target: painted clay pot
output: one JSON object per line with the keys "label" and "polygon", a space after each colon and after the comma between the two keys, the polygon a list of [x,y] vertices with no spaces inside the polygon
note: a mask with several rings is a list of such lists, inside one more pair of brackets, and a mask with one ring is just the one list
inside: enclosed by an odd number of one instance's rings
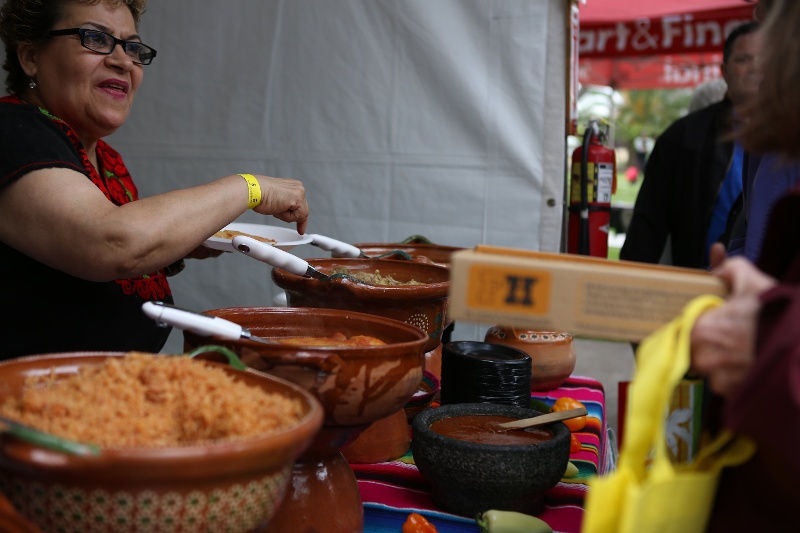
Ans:
{"label": "painted clay pot", "polygon": [[[239,381],[268,392],[275,392],[301,402],[305,412],[299,422],[286,430],[256,438],[188,446],[154,448],[102,449],[98,456],[78,456],[37,447],[7,434],[0,436],[0,490],[21,514],[44,531],[79,531],[87,533],[120,533],[140,531],[222,531],[245,532],[264,531],[286,494],[294,462],[309,445],[322,424],[322,407],[310,393],[294,384],[267,374],[234,370],[226,364],[209,361],[197,363],[219,367]],[[82,352],[39,355],[10,360],[0,364],[0,387],[3,397],[20,393],[27,377],[53,372],[57,379],[76,374],[79,369],[102,365],[108,358],[123,357],[124,353]]]}
{"label": "painted clay pot", "polygon": [[345,278],[322,280],[293,274],[281,268],[272,268],[272,280],[286,292],[288,305],[292,307],[309,307],[339,309],[379,315],[413,325],[425,332],[428,338],[424,351],[434,350],[441,342],[443,331],[447,325],[446,312],[449,283],[449,268],[404,260],[374,259],[307,259],[310,266],[324,274],[331,275],[334,267],[345,267],[349,272],[356,273],[360,272],[373,273],[377,270],[384,276],[389,275],[400,282],[417,281],[419,285],[370,285]]}
{"label": "painted clay pot", "polygon": [[336,531],[361,531],[363,527],[363,508],[355,475],[341,452],[374,422],[400,412],[416,391],[423,377],[424,349],[429,337],[417,327],[386,317],[337,309],[292,307],[243,307],[209,310],[205,314],[225,319],[245,327],[258,337],[277,339],[283,337],[329,337],[339,332],[346,336],[367,335],[383,340],[386,345],[363,347],[297,346],[205,337],[184,330],[185,347],[187,351],[209,343],[230,348],[250,367],[279,376],[308,390],[323,404],[324,423],[315,440],[294,465],[289,491],[281,507],[270,523],[270,531],[276,533],[300,531],[330,531],[331,524],[336,524]]}
{"label": "painted clay pot", "polygon": [[576,362],[576,355],[571,334],[562,332],[535,331],[519,328],[499,326],[492,326],[485,335],[485,342],[495,344],[510,346],[528,353],[532,359],[531,390],[538,391],[545,391],[557,388],[571,375],[574,370]]}

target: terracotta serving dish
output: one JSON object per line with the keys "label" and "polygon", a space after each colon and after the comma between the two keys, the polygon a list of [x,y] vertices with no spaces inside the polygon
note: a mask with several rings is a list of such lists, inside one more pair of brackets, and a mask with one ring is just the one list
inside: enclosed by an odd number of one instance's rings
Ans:
{"label": "terracotta serving dish", "polygon": [[386,317],[337,309],[290,307],[244,307],[209,310],[205,314],[223,318],[247,328],[256,336],[274,339],[284,337],[328,337],[340,332],[346,336],[367,335],[381,339],[387,345],[357,348],[309,347],[261,343],[245,340],[232,341],[214,337],[205,337],[184,331],[186,351],[208,344],[218,344],[233,349],[248,366],[280,376],[305,388],[319,399],[325,410],[325,423],[314,442],[295,464],[291,487],[281,508],[270,525],[270,532],[327,531],[333,523],[342,531],[361,531],[363,527],[363,509],[355,475],[340,451],[358,437],[370,424],[402,410],[417,389],[423,375],[424,348],[429,337],[417,327]]}
{"label": "terracotta serving dish", "polygon": [[292,307],[307,307],[341,309],[379,315],[413,325],[425,332],[428,338],[424,352],[431,351],[440,344],[443,331],[447,325],[446,316],[447,299],[449,287],[449,269],[441,266],[402,260],[374,259],[307,259],[310,266],[329,276],[335,266],[346,267],[349,272],[362,272],[373,273],[377,270],[383,275],[390,275],[401,283],[416,279],[421,285],[403,285],[395,286],[373,285],[345,279],[320,280],[309,277],[298,276],[280,268],[272,268],[272,280],[286,292],[288,305]]}
{"label": "terracotta serving dish", "polygon": [[[294,461],[309,445],[322,424],[323,414],[319,402],[304,389],[281,379],[257,372],[237,371],[222,363],[197,362],[217,366],[249,385],[300,400],[306,409],[303,417],[295,427],[270,435],[251,439],[194,446],[141,449],[105,449],[97,456],[76,456],[36,447],[7,434],[0,437],[0,489],[22,515],[34,522],[44,531],[68,531],[121,533],[139,531],[230,531],[241,532],[264,531],[286,493]],[[20,393],[26,377],[53,371],[59,377],[75,374],[79,369],[102,364],[109,357],[123,357],[123,353],[80,353],[45,354],[0,363],[0,398]]]}
{"label": "terracotta serving dish", "polygon": [[529,330],[524,328],[493,326],[487,332],[485,336],[485,343],[504,345],[515,348],[528,353],[532,360],[531,383],[531,390],[538,391],[548,391],[559,387],[568,379],[574,370],[576,363],[576,353],[574,347],[572,335],[564,332],[542,331]]}

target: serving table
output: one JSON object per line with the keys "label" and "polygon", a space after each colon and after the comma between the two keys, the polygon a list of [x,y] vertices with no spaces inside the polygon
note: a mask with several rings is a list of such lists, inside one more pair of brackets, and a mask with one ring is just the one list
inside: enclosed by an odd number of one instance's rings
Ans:
{"label": "serving table", "polygon": [[[590,377],[572,376],[558,388],[550,391],[536,391],[531,393],[531,398],[550,405],[560,397],[567,396],[579,400],[586,406],[588,413],[586,427],[576,434],[583,445],[581,451],[570,455],[570,459],[579,469],[579,474],[573,478],[563,479],[546,494],[545,509],[538,517],[545,521],[557,532],[579,532],[584,514],[584,501],[588,488],[585,481],[591,476],[605,473],[613,468],[613,455],[608,437],[604,392],[602,383]],[[364,508],[364,533],[398,533],[410,512],[417,512],[423,515],[436,526],[439,533],[478,533],[479,529],[473,519],[457,516],[440,510],[433,504],[428,491],[428,484],[418,471],[410,451],[398,460],[374,464],[353,464]]]}

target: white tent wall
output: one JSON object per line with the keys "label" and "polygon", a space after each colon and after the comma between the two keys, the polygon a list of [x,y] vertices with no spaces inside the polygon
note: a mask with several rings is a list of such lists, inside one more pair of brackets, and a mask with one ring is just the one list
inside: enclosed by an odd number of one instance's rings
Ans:
{"label": "white tent wall", "polygon": [[[348,242],[394,242],[418,233],[439,244],[469,247],[482,243],[554,252],[560,248],[564,200],[568,0],[151,0],[139,28],[144,41],[159,50],[156,60],[148,67],[130,119],[109,141],[121,152],[143,196],[202,183],[224,175],[245,171],[303,180],[312,214],[308,230]],[[272,305],[278,290],[269,279],[270,267],[232,252],[214,260],[192,261],[171,283],[177,304],[193,311],[232,306]],[[453,340],[482,340],[486,325],[457,324]],[[164,351],[182,351],[182,332],[174,331]],[[300,246],[292,252],[307,258],[326,254],[313,246]],[[239,221],[284,224],[247,212]]]}

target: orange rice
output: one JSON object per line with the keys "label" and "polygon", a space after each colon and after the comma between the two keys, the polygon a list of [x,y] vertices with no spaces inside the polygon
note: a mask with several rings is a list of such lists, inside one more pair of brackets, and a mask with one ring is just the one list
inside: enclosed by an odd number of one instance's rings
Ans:
{"label": "orange rice", "polygon": [[50,433],[81,442],[92,443],[104,448],[144,448],[194,445],[217,441],[248,438],[276,432],[296,425],[303,414],[303,402],[236,381],[223,370],[180,356],[161,356],[132,352],[123,357],[107,359],[101,366],[82,368],[78,374],[59,380],[53,375],[28,379],[21,397],[7,399],[0,407],[1,414]]}

